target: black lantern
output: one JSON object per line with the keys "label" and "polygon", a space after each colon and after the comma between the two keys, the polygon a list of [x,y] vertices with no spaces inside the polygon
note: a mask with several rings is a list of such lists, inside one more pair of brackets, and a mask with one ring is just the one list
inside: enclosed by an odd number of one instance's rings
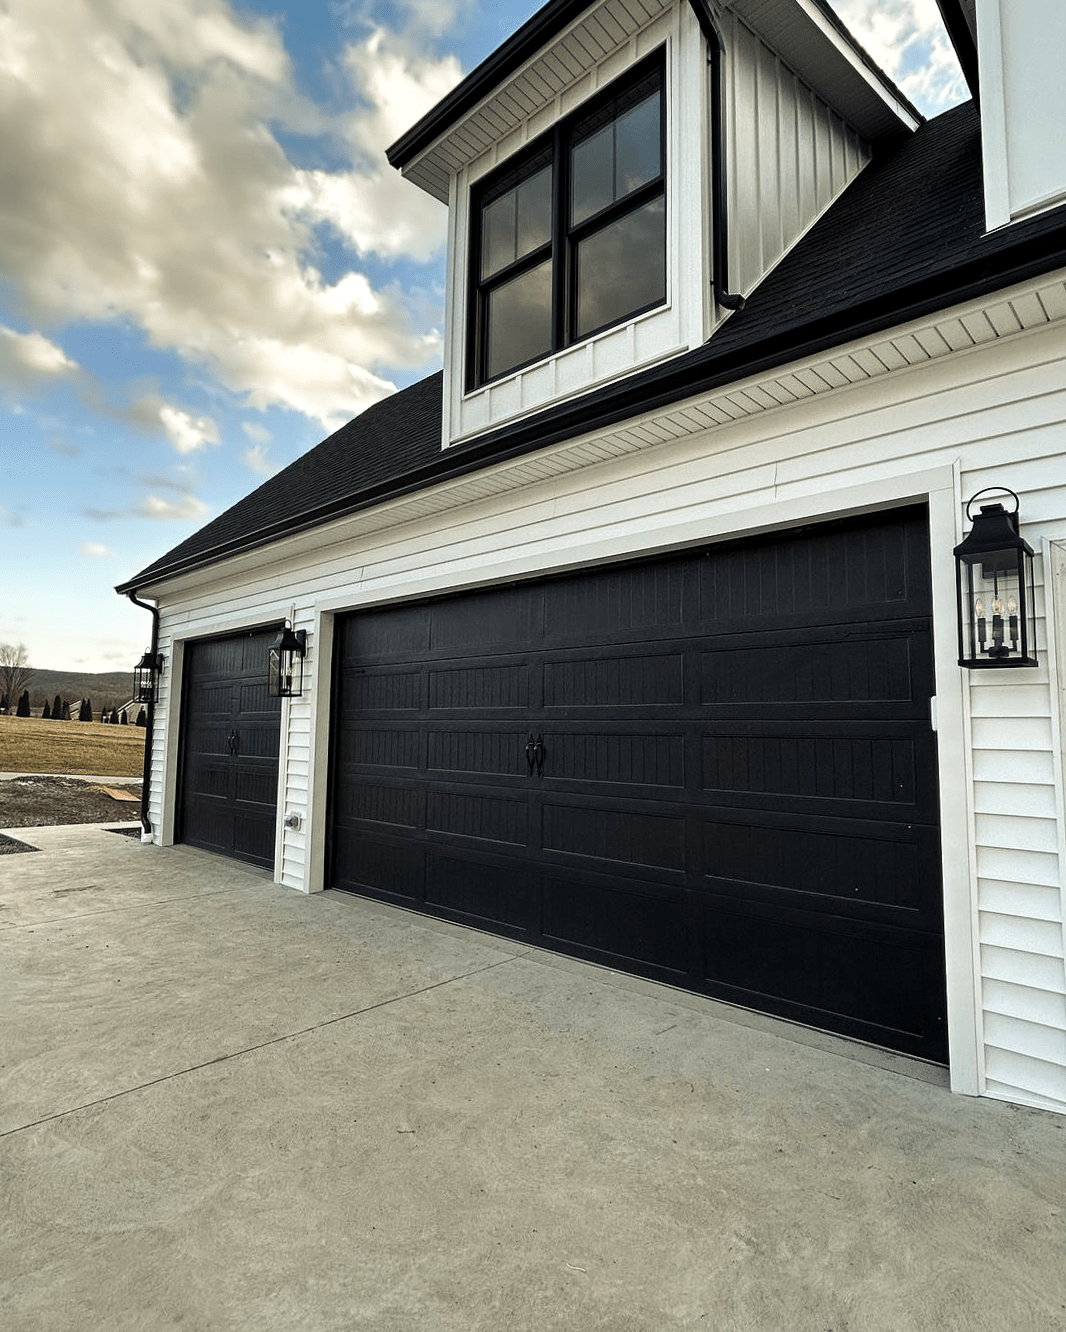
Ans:
{"label": "black lantern", "polygon": [[306,650],[306,630],[294,631],[287,623],[269,648],[269,692],[274,697],[299,697],[302,693],[302,663]]}
{"label": "black lantern", "polygon": [[977,493],[967,504],[966,513],[973,525],[967,537],[955,548],[958,610],[959,664],[970,669],[1037,666],[1033,580],[1033,550],[1018,532],[1018,496],[1008,490],[1016,505],[1011,513],[1000,503],[984,504],[976,517],[971,514],[971,505],[988,490]]}
{"label": "black lantern", "polygon": [[137,703],[152,703],[156,701],[157,681],[163,670],[163,658],[161,654],[153,655],[149,648],[143,655],[134,670],[133,701]]}

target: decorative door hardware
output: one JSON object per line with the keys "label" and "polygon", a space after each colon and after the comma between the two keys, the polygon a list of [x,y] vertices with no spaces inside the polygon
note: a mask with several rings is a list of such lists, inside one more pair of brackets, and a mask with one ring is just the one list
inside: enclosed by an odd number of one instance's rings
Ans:
{"label": "decorative door hardware", "polygon": [[234,757],[239,756],[240,748],[240,736],[238,731],[234,729],[227,738],[228,754]]}
{"label": "decorative door hardware", "polygon": [[545,749],[542,735],[535,737],[530,731],[525,749],[526,759],[528,767],[528,774],[531,778],[535,774],[539,777],[543,775],[543,769],[545,754]]}

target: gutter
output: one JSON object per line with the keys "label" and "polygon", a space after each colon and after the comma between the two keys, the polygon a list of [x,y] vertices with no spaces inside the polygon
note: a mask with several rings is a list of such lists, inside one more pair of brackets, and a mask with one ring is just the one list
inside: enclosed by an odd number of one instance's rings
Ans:
{"label": "gutter", "polygon": [[[147,709],[145,750],[142,777],[142,790],[140,819],[144,833],[150,837],[152,833],[152,827],[148,815],[152,766],[152,750],[154,735],[154,724],[155,704],[154,697],[148,702]],[[132,603],[150,612],[153,618],[150,651],[154,660],[158,655],[160,613],[158,607],[138,599],[136,589],[125,592]]]}
{"label": "gutter", "polygon": [[706,0],[688,0],[708,46],[712,73],[711,120],[712,286],[716,302],[725,309],[736,311],[744,309],[745,298],[728,290],[727,270],[728,254],[728,217],[725,172],[725,132],[723,62],[725,50],[724,43]]}

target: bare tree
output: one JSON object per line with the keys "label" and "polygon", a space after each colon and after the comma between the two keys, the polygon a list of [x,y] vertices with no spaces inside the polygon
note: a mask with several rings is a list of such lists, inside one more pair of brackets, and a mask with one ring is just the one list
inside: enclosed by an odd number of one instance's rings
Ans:
{"label": "bare tree", "polygon": [[11,701],[17,698],[29,686],[35,671],[30,667],[28,654],[24,644],[13,645],[0,642],[0,694],[6,695],[11,707]]}

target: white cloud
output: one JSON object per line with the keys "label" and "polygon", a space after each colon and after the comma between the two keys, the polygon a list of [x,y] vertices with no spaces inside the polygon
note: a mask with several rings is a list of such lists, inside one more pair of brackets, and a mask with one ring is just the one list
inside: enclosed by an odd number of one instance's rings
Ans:
{"label": "white cloud", "polygon": [[243,460],[250,470],[263,477],[270,477],[278,471],[278,467],[267,457],[266,449],[261,445],[255,445],[243,454]]}
{"label": "white cloud", "polygon": [[23,388],[76,374],[79,368],[76,362],[70,359],[59,346],[38,332],[20,333],[5,326],[0,326],[0,382],[10,387]]}
{"label": "white cloud", "polygon": [[258,444],[267,444],[272,438],[271,432],[265,427],[260,424],[252,422],[241,422],[242,429],[248,437]]}
{"label": "white cloud", "polygon": [[107,546],[101,543],[95,542],[85,542],[81,548],[84,554],[93,558],[106,558],[112,555],[111,549]]}
{"label": "white cloud", "polygon": [[0,504],[0,527],[20,528],[25,525],[25,508],[8,506]]}
{"label": "white cloud", "polygon": [[[402,294],[374,289],[364,273],[327,281],[313,265],[318,227],[329,227],[360,253],[427,258],[444,243],[444,212],[386,166],[386,144],[459,77],[456,62],[415,55],[378,33],[344,57],[363,105],[342,124],[333,123],[296,93],[287,54],[272,23],[247,18],[221,0],[6,0],[0,14],[0,159],[5,165],[0,206],[0,276],[35,322],[129,320],[140,326],[154,346],[176,350],[256,408],[280,403],[331,427],[392,391],[383,367],[422,369],[440,360],[439,337],[423,335]],[[331,131],[347,144],[352,163],[342,171],[305,171],[293,167],[273,130]]]}
{"label": "white cloud", "polygon": [[935,0],[832,0],[832,6],[870,56],[913,102],[930,115],[969,97]]}
{"label": "white cloud", "polygon": [[218,444],[220,434],[214,421],[206,417],[195,418],[186,412],[165,404],[159,411],[159,416],[168,437],[177,451],[182,454],[197,451],[207,444]]}
{"label": "white cloud", "polygon": [[152,519],[200,519],[207,511],[207,506],[200,500],[188,492],[175,500],[168,500],[150,492],[136,507],[135,512],[141,516]]}

